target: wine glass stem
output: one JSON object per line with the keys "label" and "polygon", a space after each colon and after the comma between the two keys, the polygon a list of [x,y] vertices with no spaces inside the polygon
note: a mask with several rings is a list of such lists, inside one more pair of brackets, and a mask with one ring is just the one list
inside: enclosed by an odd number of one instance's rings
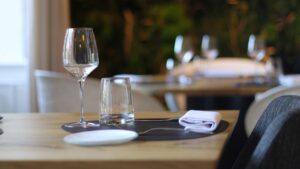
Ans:
{"label": "wine glass stem", "polygon": [[254,74],[255,78],[255,82],[258,83],[262,83],[263,81],[263,80],[260,76],[259,71],[260,73],[259,68],[260,68],[259,64],[260,66],[260,61],[256,59],[255,58],[255,62],[256,62],[254,71],[256,72],[254,72],[255,76]]}
{"label": "wine glass stem", "polygon": [[81,108],[80,117],[80,122],[81,124],[85,123],[84,116],[84,80],[82,79],[80,80],[79,81],[80,92],[79,90],[80,98],[80,110]]}

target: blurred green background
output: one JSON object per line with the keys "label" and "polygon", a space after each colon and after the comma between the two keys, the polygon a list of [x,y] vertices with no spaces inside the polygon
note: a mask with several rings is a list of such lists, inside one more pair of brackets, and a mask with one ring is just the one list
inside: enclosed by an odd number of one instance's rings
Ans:
{"label": "blurred green background", "polygon": [[277,57],[282,59],[284,67],[285,73],[300,73],[300,61],[299,57],[300,51],[300,2],[297,0],[252,0],[250,1],[242,0],[158,0],[71,0],[71,23],[72,27],[93,27],[97,39],[100,61],[99,68],[90,75],[96,77],[110,76],[122,73],[147,74],[155,74],[165,72],[165,62],[167,58],[174,58],[173,46],[176,35],[181,34],[189,34],[193,36],[195,40],[195,49],[196,53],[200,52],[200,41],[203,34],[208,34],[215,35],[218,39],[219,43],[220,57],[247,57],[246,51],[248,38],[251,33],[258,34],[265,37],[267,41],[267,46],[275,52],[273,57]]}

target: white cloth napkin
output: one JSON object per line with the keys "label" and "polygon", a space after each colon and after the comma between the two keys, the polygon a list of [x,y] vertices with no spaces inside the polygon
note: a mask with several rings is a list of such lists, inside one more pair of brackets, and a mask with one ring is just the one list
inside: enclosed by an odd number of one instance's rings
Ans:
{"label": "white cloth napkin", "polygon": [[214,131],[218,126],[222,118],[220,113],[219,112],[211,111],[190,110],[189,110],[188,112],[181,117],[179,119],[179,124],[185,127],[186,130],[195,132],[200,133],[208,133]]}
{"label": "white cloth napkin", "polygon": [[243,77],[254,76],[257,74],[263,76],[265,76],[267,72],[265,66],[261,63],[255,62],[254,60],[243,58],[232,58],[228,57],[230,58],[218,58],[214,60],[207,60],[203,59],[195,61],[191,63],[186,64],[177,66],[172,70],[172,75],[177,76],[180,74],[184,74],[188,76],[199,76],[209,78],[232,78]]}

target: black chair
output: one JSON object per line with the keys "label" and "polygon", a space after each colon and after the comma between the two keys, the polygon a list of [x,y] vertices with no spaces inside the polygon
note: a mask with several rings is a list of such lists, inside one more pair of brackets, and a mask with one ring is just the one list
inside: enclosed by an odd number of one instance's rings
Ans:
{"label": "black chair", "polygon": [[299,128],[300,120],[300,109],[292,111],[278,115],[269,125],[266,130],[254,151],[247,165],[246,169],[300,169],[300,126]]}
{"label": "black chair", "polygon": [[[259,156],[256,156],[260,150],[257,149],[264,147],[264,145],[261,145],[264,139],[265,142],[266,142],[265,137],[268,137],[265,134],[268,127],[273,128],[274,126],[273,124],[278,121],[283,120],[279,117],[284,117],[289,115],[291,111],[293,111],[300,108],[300,96],[282,96],[273,100],[268,106],[258,121],[255,127],[237,158],[232,168],[233,169],[243,169],[247,168],[248,163],[249,167],[254,166],[251,164],[255,164],[256,158],[259,158]],[[277,116],[279,118],[278,119],[272,123],[273,121]],[[278,160],[282,160],[280,159],[274,159],[274,161]],[[219,166],[220,169],[223,166]],[[300,126],[300,121],[298,123]],[[265,143],[263,144],[267,144],[265,146],[269,143]],[[273,129],[271,130],[275,130],[277,129]],[[298,169],[300,166],[299,164]]]}

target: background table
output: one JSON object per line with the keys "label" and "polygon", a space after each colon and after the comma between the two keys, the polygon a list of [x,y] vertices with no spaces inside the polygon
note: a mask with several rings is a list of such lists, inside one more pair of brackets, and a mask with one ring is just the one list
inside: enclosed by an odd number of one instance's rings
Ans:
{"label": "background table", "polygon": [[268,84],[256,85],[252,83],[253,79],[244,77],[238,78],[202,78],[195,80],[192,84],[188,85],[184,85],[177,83],[166,83],[166,76],[162,75],[155,75],[151,77],[152,81],[147,79],[147,81],[142,81],[142,79],[136,83],[133,84],[133,88],[149,94],[158,96],[167,93],[174,93],[179,94],[177,93],[185,94],[191,96],[225,96],[242,95],[240,96],[247,95],[253,95],[260,92],[264,92],[274,86],[274,84]]}
{"label": "background table", "polygon": [[[138,169],[142,168],[149,169],[158,168],[162,169],[187,168],[197,168],[208,169],[215,168],[225,143],[233,129],[238,115],[238,111],[221,111],[224,120],[229,121],[229,127],[223,132],[209,137],[186,140],[164,141],[133,141],[125,144],[109,146],[83,147],[68,144],[63,141],[63,137],[70,134],[61,129],[61,125],[66,122],[77,121],[79,118],[79,113],[48,113],[44,114],[34,113],[2,113],[4,119],[0,124],[0,128],[4,129],[4,134],[0,136],[0,168],[6,169],[23,168],[58,169],[62,168],[66,169],[70,168],[75,169],[84,168],[127,169]],[[137,118],[166,117],[174,117],[179,116],[183,113],[155,112],[149,113],[136,113]],[[87,119],[97,119],[97,113],[87,113]]]}

